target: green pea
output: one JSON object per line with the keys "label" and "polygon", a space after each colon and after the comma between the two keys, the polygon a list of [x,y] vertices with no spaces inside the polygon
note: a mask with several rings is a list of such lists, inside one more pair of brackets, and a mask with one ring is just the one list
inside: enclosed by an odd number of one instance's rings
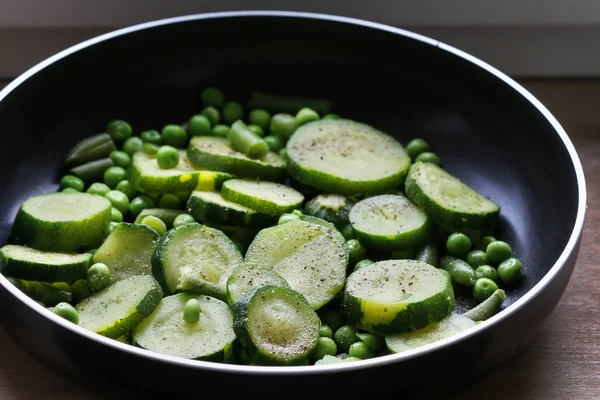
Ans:
{"label": "green pea", "polygon": [[493,294],[498,288],[497,284],[493,280],[486,278],[479,278],[475,283],[472,290],[473,292],[473,296],[480,302],[485,300]]}
{"label": "green pea", "polygon": [[416,157],[415,161],[420,161],[424,163],[430,163],[435,164],[439,166],[442,166],[442,162],[438,155],[432,152],[422,152]]}
{"label": "green pea", "polygon": [[361,341],[357,341],[359,342],[352,343],[349,348],[348,352],[349,356],[358,358],[362,359],[366,359],[375,357],[376,353],[374,350],[365,343]]}
{"label": "green pea", "polygon": [[226,125],[222,124],[218,124],[212,128],[212,135],[219,137],[227,138],[230,128]]}
{"label": "green pea", "polygon": [[119,223],[114,221],[111,221],[109,225],[109,229],[108,233],[110,234],[115,228]]}
{"label": "green pea", "polygon": [[204,136],[212,134],[212,129],[210,120],[204,115],[200,114],[191,117],[188,123],[188,127],[187,129],[190,136]]}
{"label": "green pea", "polygon": [[189,214],[180,214],[175,218],[173,222],[173,228],[183,225],[191,223],[195,223],[197,221]]}
{"label": "green pea", "polygon": [[322,359],[326,355],[335,356],[337,353],[337,346],[335,342],[332,338],[328,337],[319,337],[316,345],[312,353],[311,352],[311,357],[314,361]]}
{"label": "green pea", "polygon": [[298,216],[298,217],[302,217],[303,216],[303,212],[302,211],[298,209],[294,209],[291,213]]}
{"label": "green pea", "polygon": [[164,145],[159,148],[157,153],[156,158],[158,166],[162,169],[171,169],[176,167],[179,163],[179,151],[175,147],[168,145]]}
{"label": "green pea", "polygon": [[255,109],[250,112],[249,117],[249,123],[252,125],[257,125],[261,127],[265,131],[269,130],[271,119],[271,114],[267,111],[263,109]]}
{"label": "green pea", "polygon": [[163,127],[161,134],[164,143],[175,148],[184,148],[186,144],[188,138],[185,129],[178,125],[174,124],[168,124]]}
{"label": "green pea", "polygon": [[61,192],[66,193],[79,193],[81,192],[75,189],[70,187],[67,187],[61,190],[63,191]]}
{"label": "green pea", "polygon": [[512,257],[507,259],[506,259],[500,263],[497,269],[498,276],[501,282],[507,284],[511,284],[521,279],[524,274],[524,271],[521,262],[516,258]]}
{"label": "green pea", "polygon": [[110,201],[113,207],[119,210],[122,214],[126,214],[129,209],[130,205],[129,199],[123,192],[115,190],[110,190],[112,191],[107,192],[104,197]]}
{"label": "green pea", "polygon": [[343,316],[340,311],[333,309],[321,309],[320,314],[321,321],[325,324],[331,327],[332,331],[336,331],[343,325],[344,321]]}
{"label": "green pea", "polygon": [[267,144],[269,147],[270,151],[274,152],[278,152],[282,149],[282,145],[280,140],[278,136],[274,135],[268,135],[263,139]]}
{"label": "green pea", "polygon": [[141,224],[145,225],[155,230],[161,236],[167,233],[167,229],[166,225],[163,220],[157,217],[152,215],[148,215],[141,220]]}
{"label": "green pea", "polygon": [[321,324],[319,331],[319,336],[322,337],[327,337],[332,338],[333,336],[333,332],[330,326],[326,324]]}
{"label": "green pea", "polygon": [[206,106],[218,107],[219,108],[223,106],[225,102],[225,97],[223,93],[220,89],[213,87],[207,87],[202,91],[201,96],[202,103]]}
{"label": "green pea", "polygon": [[346,240],[350,240],[355,238],[355,235],[352,227],[349,223],[345,225],[340,229],[340,232]]}
{"label": "green pea", "polygon": [[495,237],[491,236],[482,236],[478,241],[475,247],[476,250],[486,251],[488,245],[492,242],[497,240]]}
{"label": "green pea", "polygon": [[115,143],[119,144],[124,142],[127,139],[132,136],[133,132],[131,125],[125,121],[121,120],[113,120],[107,124],[106,129],[107,132]]}
{"label": "green pea", "polygon": [[357,239],[351,239],[345,242],[349,250],[349,261],[350,265],[353,265],[365,258],[367,254],[366,249]]}
{"label": "green pea", "polygon": [[134,217],[138,215],[141,211],[145,209],[154,207],[155,203],[150,197],[143,195],[138,196],[131,200],[131,202],[128,207],[130,212]]}
{"label": "green pea", "polygon": [[374,351],[377,352],[383,349],[385,345],[385,341],[383,337],[379,335],[372,333],[357,333],[357,337]]}
{"label": "green pea", "polygon": [[157,145],[161,145],[163,143],[161,134],[156,130],[146,130],[146,131],[141,132],[140,137],[144,143],[148,143]]}
{"label": "green pea", "polygon": [[77,325],[79,321],[79,315],[75,308],[70,304],[66,302],[60,302],[50,309],[54,312],[54,313],[63,318]]}
{"label": "green pea", "polygon": [[207,117],[213,127],[217,125],[220,121],[221,117],[219,110],[212,106],[209,106],[204,108],[201,112],[201,114]]}
{"label": "green pea", "polygon": [[282,144],[286,143],[294,132],[295,129],[294,126],[295,117],[289,114],[283,113],[277,113],[271,118],[270,127],[270,133],[278,136]]}
{"label": "green pea", "polygon": [[301,126],[307,123],[320,119],[319,113],[310,108],[301,108],[297,113],[294,119],[294,130]]}
{"label": "green pea", "polygon": [[465,233],[455,232],[448,236],[446,243],[446,247],[449,254],[455,257],[464,257],[468,254],[471,249],[472,243],[470,239]]}
{"label": "green pea", "polygon": [[115,189],[118,183],[126,178],[126,174],[127,176],[126,170],[122,167],[116,166],[108,167],[104,173],[104,177],[103,179],[104,183],[112,189]]}
{"label": "green pea", "polygon": [[484,265],[488,264],[488,261],[487,256],[485,252],[480,250],[474,250],[470,252],[469,252],[466,257],[466,262],[474,268],[476,268],[482,265]]}
{"label": "green pea", "polygon": [[106,264],[102,263],[95,263],[88,269],[87,274],[87,278],[86,280],[88,287],[94,291],[98,291],[103,289],[108,285],[110,278],[110,270]]}
{"label": "green pea", "polygon": [[476,279],[485,278],[491,279],[492,281],[497,282],[498,282],[498,275],[497,270],[493,267],[489,265],[480,265],[475,271],[476,275]]}
{"label": "green pea", "polygon": [[247,125],[247,129],[254,133],[255,134],[260,137],[264,137],[264,132],[262,128],[260,126],[256,125]]}
{"label": "green pea", "polygon": [[347,325],[343,325],[337,329],[334,334],[333,338],[337,345],[340,350],[345,352],[349,350],[350,346],[354,343],[361,340],[356,336],[357,331],[354,327]]}
{"label": "green pea", "polygon": [[185,322],[190,324],[195,323],[199,321],[201,309],[200,304],[198,300],[194,298],[187,300],[184,309],[184,313],[183,317]]}
{"label": "green pea", "polygon": [[87,283],[87,279],[79,279],[71,284],[70,291],[72,294],[72,300],[75,304],[78,303],[85,298],[89,297],[92,293],[90,288]]}
{"label": "green pea", "polygon": [[66,175],[61,178],[60,183],[60,188],[63,189],[67,188],[71,188],[78,192],[82,192],[85,188],[85,184],[83,180],[75,176],[71,175]]}
{"label": "green pea", "polygon": [[498,264],[512,256],[512,249],[510,245],[503,241],[497,240],[492,242],[487,246],[486,250],[486,254],[488,258],[491,263]]}
{"label": "green pea", "polygon": [[111,190],[106,184],[98,182],[95,182],[90,185],[87,190],[87,193],[103,196]]}
{"label": "green pea", "polygon": [[169,194],[166,194],[162,195],[158,202],[158,207],[161,208],[174,209],[178,209],[181,207],[181,203],[182,203],[179,197],[173,194],[167,193]]}
{"label": "green pea", "polygon": [[142,139],[139,137],[134,137],[136,136],[128,138],[123,144],[123,148],[122,146],[123,151],[131,156],[132,155],[137,152],[142,150],[142,147],[144,143]]}
{"label": "green pea", "polygon": [[146,154],[151,156],[155,156],[160,148],[160,146],[155,144],[149,143],[144,143],[142,149],[142,151]]}
{"label": "green pea", "polygon": [[119,150],[115,150],[110,153],[109,157],[113,162],[115,166],[121,167],[125,169],[129,167],[131,165],[132,161],[131,157],[127,152]]}
{"label": "green pea", "polygon": [[375,262],[369,259],[363,259],[356,263],[354,267],[354,271],[355,271],[361,268],[374,263]]}
{"label": "green pea", "polygon": [[116,208],[112,206],[111,211],[111,221],[118,222],[123,222],[123,213]]}
{"label": "green pea", "polygon": [[239,102],[229,101],[224,104],[222,109],[223,119],[225,123],[231,125],[236,121],[242,119],[244,116],[244,111],[243,107]]}
{"label": "green pea", "polygon": [[329,114],[325,114],[322,118],[323,119],[335,120],[339,120],[341,118],[338,114],[332,113],[327,113]]}
{"label": "green pea", "polygon": [[285,160],[287,152],[286,148],[284,146],[278,153],[279,157]]}
{"label": "green pea", "polygon": [[300,219],[300,217],[294,214],[289,213],[285,213],[281,215],[278,221],[278,225],[282,225],[282,224]]}
{"label": "green pea", "polygon": [[428,152],[430,148],[429,144],[424,139],[420,138],[415,138],[408,142],[405,148],[406,151],[412,160],[415,160],[421,153]]}
{"label": "green pea", "polygon": [[118,183],[115,189],[120,191],[126,194],[129,199],[131,199],[135,196],[137,192],[131,183],[127,180],[122,180],[122,181]]}

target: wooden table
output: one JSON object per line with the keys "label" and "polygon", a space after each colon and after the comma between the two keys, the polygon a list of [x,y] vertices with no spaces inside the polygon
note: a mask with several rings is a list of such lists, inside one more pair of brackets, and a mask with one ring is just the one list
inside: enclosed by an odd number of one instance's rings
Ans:
{"label": "wooden table", "polygon": [[[556,310],[545,323],[532,343],[513,359],[456,396],[454,400],[485,399],[600,399],[600,275],[598,268],[600,257],[600,168],[600,81],[556,81],[530,80],[521,82],[550,109],[563,125],[573,140],[583,164],[587,181],[588,195],[588,210],[579,259],[570,283]],[[44,367],[19,347],[4,331],[0,329],[0,399],[9,400],[40,399],[99,399],[107,397],[65,379]]]}

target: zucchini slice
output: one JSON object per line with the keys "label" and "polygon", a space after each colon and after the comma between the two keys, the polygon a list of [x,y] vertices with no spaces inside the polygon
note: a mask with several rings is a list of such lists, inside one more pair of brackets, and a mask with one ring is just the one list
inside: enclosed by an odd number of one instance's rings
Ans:
{"label": "zucchini slice", "polygon": [[304,212],[309,215],[323,219],[334,224],[336,227],[341,228],[349,223],[349,214],[354,204],[349,198],[338,194],[319,194],[307,202],[304,207]]}
{"label": "zucchini slice", "polygon": [[112,205],[108,200],[100,196],[86,193],[73,193],[55,192],[28,197],[20,207],[14,222],[11,234],[11,243],[25,245],[36,249],[60,252],[77,252],[83,249],[97,248],[103,241],[109,231]]}
{"label": "zucchini slice", "polygon": [[298,128],[287,143],[287,170],[290,176],[301,183],[319,188],[327,192],[348,195],[358,195],[366,193],[381,193],[398,187],[403,183],[411,163],[410,158],[401,144],[394,138],[368,125],[347,119],[332,120],[324,119],[308,123]]}
{"label": "zucchini slice", "polygon": [[251,265],[247,263],[243,263],[234,270],[227,280],[227,301],[232,307],[236,301],[242,297],[249,291],[254,288],[269,285],[289,287],[289,285],[283,277],[272,268],[258,265]]}
{"label": "zucchini slice", "polygon": [[360,201],[350,210],[349,219],[357,239],[368,248],[391,251],[411,249],[424,245],[429,239],[432,229],[432,225],[426,213],[418,206],[405,197],[398,195],[377,195]]}
{"label": "zucchini slice", "polygon": [[234,330],[250,356],[255,357],[258,362],[273,365],[297,365],[306,362],[318,342],[320,325],[319,317],[303,296],[291,289],[280,286],[263,286],[251,290],[234,304]]}
{"label": "zucchini slice", "polygon": [[348,275],[343,300],[343,310],[350,325],[372,332],[381,333],[394,333],[407,332],[424,328],[432,323],[439,322],[454,310],[455,303],[453,287],[446,274],[426,263],[412,260],[386,260],[365,266]]}
{"label": "zucchini slice", "polygon": [[290,187],[279,183],[260,181],[254,181],[238,179],[232,179],[223,184],[221,192],[224,199],[228,200],[267,214],[278,215],[289,212],[301,207],[305,197],[300,193]]}
{"label": "zucchini slice", "polygon": [[144,319],[152,313],[159,303],[163,294],[158,283],[153,277],[146,275],[138,275],[124,279],[86,298],[76,305],[79,316],[79,325],[91,331],[107,337],[115,339],[128,333]]}
{"label": "zucchini slice", "polygon": [[62,253],[43,251],[23,246],[15,245],[5,245],[0,250],[0,269],[4,275],[21,279],[46,282],[71,282],[81,279],[86,279],[88,269],[92,264],[92,253],[86,253],[81,254],[73,253]]}
{"label": "zucchini slice", "polygon": [[[138,346],[151,351],[164,354],[191,359],[202,359],[215,356],[222,352],[226,346],[232,343],[236,338],[233,328],[233,312],[227,304],[215,298],[203,295],[198,295],[187,293],[180,293],[163,298],[152,314],[143,320],[132,332],[132,336]],[[186,303],[191,299],[196,299],[200,304],[200,319],[194,323],[186,323],[183,317]]]}
{"label": "zucchini slice", "polygon": [[450,232],[458,231],[463,229],[479,231],[483,231],[493,228],[497,222],[500,210],[497,204],[475,191],[457,178],[433,163],[416,162],[411,167],[405,183],[405,188],[407,196],[416,203],[437,223]]}
{"label": "zucchini slice", "polygon": [[277,154],[270,152],[261,159],[252,159],[233,149],[228,139],[210,136],[198,136],[192,138],[188,147],[187,156],[191,164],[197,168],[219,171],[246,178],[273,181],[281,181],[285,174],[285,163]]}

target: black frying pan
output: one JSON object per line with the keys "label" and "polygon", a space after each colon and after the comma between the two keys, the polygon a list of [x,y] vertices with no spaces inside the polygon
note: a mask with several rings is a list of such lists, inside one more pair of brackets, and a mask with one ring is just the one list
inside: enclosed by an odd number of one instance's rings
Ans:
{"label": "black frying pan", "polygon": [[576,259],[585,212],[586,194],[582,168],[569,138],[551,114],[529,93],[497,70],[461,51],[412,33],[372,23],[322,15],[273,12],[242,12],[190,16],[141,25],[105,35],[67,50],[33,68],[0,92],[0,129],[5,143],[0,184],[0,241],[5,242],[18,206],[30,195],[56,189],[65,152],[79,139],[101,131],[108,120],[126,118],[138,131],[184,121],[200,109],[199,90],[208,85],[219,86],[232,99],[245,100],[253,90],[333,99],[336,113],[371,124],[397,137],[403,144],[415,137],[425,137],[444,161],[445,168],[502,205],[499,236],[509,242],[525,267],[526,275],[520,286],[509,292],[505,309],[486,323],[453,338],[406,353],[354,363],[324,367],[251,367],[182,360],[149,352],[109,340],[69,324],[33,302],[0,277],[0,310],[4,328],[25,348],[49,366],[101,385],[108,381],[171,398],[201,397],[214,393],[222,398],[252,394],[268,398],[314,398],[344,395],[351,398],[396,397],[420,394],[446,396],[458,385],[515,354],[533,337],[538,327],[557,304],[569,280]]}

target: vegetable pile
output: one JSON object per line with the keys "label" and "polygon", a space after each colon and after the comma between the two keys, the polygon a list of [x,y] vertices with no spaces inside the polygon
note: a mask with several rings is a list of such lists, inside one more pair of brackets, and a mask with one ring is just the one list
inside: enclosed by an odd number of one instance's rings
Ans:
{"label": "vegetable pile", "polygon": [[[222,91],[213,87],[202,90],[203,109],[183,124],[169,124],[158,130],[135,131],[126,120],[110,121],[103,132],[81,140],[72,147],[64,159],[65,172],[57,192],[38,194],[25,200],[18,211],[8,243],[0,249],[0,270],[20,290],[63,318],[93,332],[146,350],[192,359],[251,365],[303,365],[348,362],[409,350],[459,333],[496,314],[505,300],[505,289],[517,284],[525,272],[509,243],[493,237],[501,207],[443,169],[442,160],[422,137],[403,144],[375,127],[331,113],[332,103],[322,99],[286,97],[256,91],[246,105],[226,99]],[[477,305],[464,313],[457,312],[456,299],[467,293]]]}

